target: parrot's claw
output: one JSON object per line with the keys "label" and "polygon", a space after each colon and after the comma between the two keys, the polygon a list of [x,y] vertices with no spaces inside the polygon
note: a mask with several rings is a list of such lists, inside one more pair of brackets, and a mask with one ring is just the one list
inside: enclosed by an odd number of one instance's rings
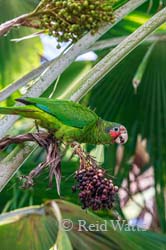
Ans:
{"label": "parrot's claw", "polygon": [[73,152],[75,152],[79,147],[80,149],[80,144],[77,142],[75,141],[71,143],[71,147],[73,148]]}
{"label": "parrot's claw", "polygon": [[71,160],[72,158],[75,154],[77,151],[78,150],[81,148],[79,143],[75,141],[71,143],[71,147],[73,148],[73,152],[70,158]]}
{"label": "parrot's claw", "polygon": [[39,127],[37,120],[35,120],[35,126],[38,133],[40,132]]}

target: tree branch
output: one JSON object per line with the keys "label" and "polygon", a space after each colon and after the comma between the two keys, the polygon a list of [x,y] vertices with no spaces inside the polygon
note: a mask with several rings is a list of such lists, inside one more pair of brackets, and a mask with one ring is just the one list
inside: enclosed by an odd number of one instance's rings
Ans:
{"label": "tree branch", "polygon": [[6,33],[10,31],[12,27],[16,26],[21,25],[22,21],[23,23],[24,21],[29,15],[30,14],[26,14],[22,15],[6,22],[0,25],[0,36],[2,36]]}
{"label": "tree branch", "polygon": [[[92,51],[93,49],[93,51],[97,50],[101,50],[114,47],[121,43],[122,41],[126,39],[126,36],[122,36],[120,37],[119,37],[98,41],[87,50],[87,52]],[[157,34],[146,38],[145,41],[146,42],[165,41],[166,39],[166,35],[164,34]]]}

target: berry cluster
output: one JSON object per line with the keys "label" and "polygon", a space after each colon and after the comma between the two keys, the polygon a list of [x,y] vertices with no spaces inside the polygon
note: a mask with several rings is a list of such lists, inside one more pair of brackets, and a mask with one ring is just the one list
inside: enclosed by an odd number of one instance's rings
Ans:
{"label": "berry cluster", "polygon": [[83,204],[82,209],[91,208],[94,210],[98,210],[103,208],[108,209],[109,209],[113,207],[113,203],[115,200],[115,195],[118,191],[118,187],[114,185],[111,179],[108,179],[104,177],[105,172],[103,169],[91,166],[92,167],[86,168],[88,169],[82,168],[81,168],[77,171],[76,172],[75,177],[78,183],[78,184],[72,187],[73,192],[77,191],[78,190],[80,191],[79,196],[80,200]]}
{"label": "berry cluster", "polygon": [[103,23],[112,22],[114,21],[113,10],[112,6],[117,0],[42,0],[38,6],[36,10],[36,14],[40,22],[39,28],[47,30],[50,35],[57,37],[59,42],[63,42],[70,41],[74,42],[78,40],[85,32],[90,31],[94,34]]}

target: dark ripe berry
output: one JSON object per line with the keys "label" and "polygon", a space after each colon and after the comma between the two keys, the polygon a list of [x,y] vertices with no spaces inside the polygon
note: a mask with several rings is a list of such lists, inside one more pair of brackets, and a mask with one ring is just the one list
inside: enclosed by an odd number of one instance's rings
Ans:
{"label": "dark ripe berry", "polygon": [[87,192],[87,195],[90,195],[91,193],[89,189]]}
{"label": "dark ripe berry", "polygon": [[104,189],[103,192],[103,194],[107,194],[108,191],[106,190],[108,189]]}
{"label": "dark ripe berry", "polygon": [[118,186],[114,186],[114,191],[117,192],[118,192],[119,189]]}
{"label": "dark ripe berry", "polygon": [[99,177],[103,177],[103,173],[99,173],[98,176]]}
{"label": "dark ripe berry", "polygon": [[101,198],[101,200],[107,200],[107,196],[106,195],[102,195]]}
{"label": "dark ripe berry", "polygon": [[91,190],[93,190],[93,183],[89,185],[88,188]]}
{"label": "dark ripe berry", "polygon": [[96,187],[100,187],[102,185],[99,180],[98,182],[97,180]]}
{"label": "dark ripe berry", "polygon": [[109,209],[113,207],[113,203],[115,199],[116,192],[118,191],[118,187],[114,185],[110,179],[105,178],[104,173],[105,175],[105,171],[96,167],[91,168],[93,167],[82,169],[83,166],[81,164],[81,169],[77,170],[75,174],[76,174],[75,179],[77,180],[78,184],[78,185],[73,187],[74,191],[76,186],[76,188],[79,192],[80,191],[79,195],[80,201],[82,204],[83,209],[88,208],[90,208],[94,210],[105,209]]}
{"label": "dark ripe berry", "polygon": [[93,179],[92,183],[95,184],[97,183],[97,179],[95,179],[97,178]]}

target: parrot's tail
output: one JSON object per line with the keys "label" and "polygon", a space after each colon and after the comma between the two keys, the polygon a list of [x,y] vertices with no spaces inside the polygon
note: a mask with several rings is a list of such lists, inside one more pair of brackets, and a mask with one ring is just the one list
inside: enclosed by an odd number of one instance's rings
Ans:
{"label": "parrot's tail", "polygon": [[29,100],[22,98],[19,98],[15,99],[15,100],[26,105],[28,105],[35,104],[31,101],[27,101]]}
{"label": "parrot's tail", "polygon": [[0,114],[4,114],[19,115],[26,117],[35,117],[37,112],[39,111],[35,110],[34,106],[32,110],[28,105],[28,107],[24,106],[16,106],[14,107],[0,107]]}

